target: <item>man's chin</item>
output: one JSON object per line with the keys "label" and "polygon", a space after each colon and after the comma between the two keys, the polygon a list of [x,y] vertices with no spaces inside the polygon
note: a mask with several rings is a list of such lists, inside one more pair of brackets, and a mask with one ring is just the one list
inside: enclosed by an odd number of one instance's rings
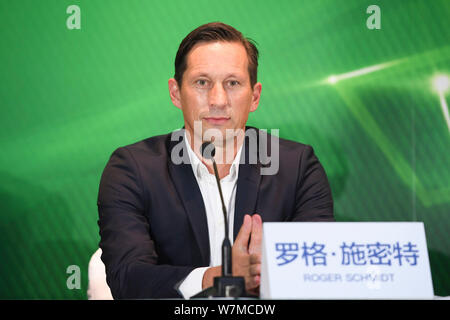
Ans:
{"label": "man's chin", "polygon": [[213,141],[216,146],[224,145],[226,143],[233,143],[239,137],[245,136],[245,130],[241,129],[226,127],[212,127],[204,129],[203,134],[203,141]]}

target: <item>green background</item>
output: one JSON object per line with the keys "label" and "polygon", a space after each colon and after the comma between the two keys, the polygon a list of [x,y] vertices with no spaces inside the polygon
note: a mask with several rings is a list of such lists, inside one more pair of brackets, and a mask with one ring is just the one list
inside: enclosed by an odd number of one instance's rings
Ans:
{"label": "green background", "polygon": [[[113,149],[154,135],[167,133],[183,125],[181,112],[173,106],[169,98],[167,81],[174,73],[174,59],[179,43],[191,30],[206,22],[221,21],[232,25],[257,42],[261,54],[258,79],[264,85],[259,109],[250,116],[248,124],[267,129],[280,128],[280,136],[312,145],[329,176],[335,201],[335,216],[338,221],[424,221],[426,231],[435,295],[450,295],[450,242],[449,237],[450,189],[450,137],[437,94],[431,87],[431,78],[437,73],[450,74],[450,0],[414,0],[258,1],[154,1],[132,0],[46,1],[0,0],[0,104],[1,108],[0,127],[0,299],[86,299],[87,264],[99,241],[96,201],[100,176]],[[393,61],[393,66],[331,85],[324,81],[327,77]],[[375,3],[381,7],[381,30],[368,30],[366,7]],[[66,288],[66,267],[78,264],[81,268],[81,290]],[[66,9],[72,3],[81,7],[81,30],[68,30]]]}

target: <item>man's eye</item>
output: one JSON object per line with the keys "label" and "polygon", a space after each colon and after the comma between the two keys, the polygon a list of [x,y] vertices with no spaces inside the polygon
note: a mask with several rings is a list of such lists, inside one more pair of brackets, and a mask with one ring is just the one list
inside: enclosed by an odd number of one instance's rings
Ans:
{"label": "man's eye", "polygon": [[229,81],[230,86],[235,86],[239,84],[239,82],[235,80],[230,80],[232,81]]}
{"label": "man's eye", "polygon": [[206,84],[206,80],[200,79],[201,80],[197,80],[196,83],[201,86],[207,85]]}

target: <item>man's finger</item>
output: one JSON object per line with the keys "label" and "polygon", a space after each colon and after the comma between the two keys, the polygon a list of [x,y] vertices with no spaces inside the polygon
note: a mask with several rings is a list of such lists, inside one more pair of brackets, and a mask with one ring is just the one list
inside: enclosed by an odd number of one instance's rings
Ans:
{"label": "man's finger", "polygon": [[251,276],[259,276],[261,273],[261,264],[254,264],[256,265],[251,265],[249,271]]}
{"label": "man's finger", "polygon": [[248,283],[246,288],[250,290],[254,289],[260,286],[260,276],[258,275],[254,276],[250,276],[248,280]]}
{"label": "man's finger", "polygon": [[252,224],[251,237],[249,249],[249,253],[252,254],[256,254],[261,252],[262,232],[262,220],[260,215],[256,214],[255,213],[252,217]]}
{"label": "man's finger", "polygon": [[252,220],[250,216],[245,214],[243,223],[237,236],[234,243],[233,247],[236,246],[240,251],[244,251],[247,252],[248,244],[252,227]]}
{"label": "man's finger", "polygon": [[250,257],[250,264],[261,264],[261,253],[257,254],[251,254]]}
{"label": "man's finger", "polygon": [[256,296],[258,297],[259,295],[259,290],[260,292],[259,288],[260,290],[259,285],[258,287],[250,290],[247,290],[247,292],[249,295]]}

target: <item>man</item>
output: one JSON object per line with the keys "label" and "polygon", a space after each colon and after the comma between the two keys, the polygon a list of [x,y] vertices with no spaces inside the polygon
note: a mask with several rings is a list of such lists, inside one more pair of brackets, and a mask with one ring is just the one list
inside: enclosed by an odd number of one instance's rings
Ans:
{"label": "man", "polygon": [[[175,61],[175,77],[168,82],[171,101],[183,112],[185,130],[151,138],[116,150],[108,162],[101,179],[98,202],[102,257],[106,267],[107,280],[114,298],[187,298],[212,285],[214,277],[221,275],[221,246],[224,235],[224,217],[211,161],[203,158],[199,147],[203,141],[213,141],[230,225],[230,238],[232,242],[233,275],[245,277],[246,293],[258,296],[260,278],[262,221],[334,221],[331,191],[324,171],[310,146],[282,139],[272,139],[268,144],[261,131],[246,126],[249,113],[258,109],[262,86],[257,81],[258,51],[254,44],[231,26],[221,23],[210,23],[193,30],[180,44]],[[262,151],[269,151],[277,156],[268,163]],[[275,166],[275,172],[265,171],[270,164]]]}

